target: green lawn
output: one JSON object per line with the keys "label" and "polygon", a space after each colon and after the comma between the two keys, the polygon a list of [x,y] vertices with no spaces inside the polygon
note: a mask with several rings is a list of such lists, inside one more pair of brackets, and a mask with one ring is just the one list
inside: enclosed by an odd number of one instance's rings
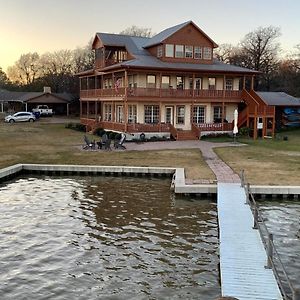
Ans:
{"label": "green lawn", "polygon": [[184,167],[186,171],[186,177],[190,179],[215,179],[214,175],[208,167],[202,158],[200,150],[196,149],[169,150],[151,151],[113,151],[109,152],[101,151],[88,151],[82,150],[83,140],[84,133],[65,128],[63,124],[47,124],[40,122],[36,122],[32,124],[28,123],[6,124],[0,122],[0,154],[0,168],[19,163],[36,163],[59,164],[75,164],[98,165],[148,166],[167,167]]}
{"label": "green lawn", "polygon": [[[241,138],[238,141],[247,145],[248,146],[232,148],[228,152],[228,148],[219,148],[215,150],[217,154],[237,172],[244,169],[249,182],[253,184],[292,185],[300,185],[300,129],[283,132],[277,135],[276,139],[260,139],[256,140]],[[287,140],[282,139],[286,136]]]}

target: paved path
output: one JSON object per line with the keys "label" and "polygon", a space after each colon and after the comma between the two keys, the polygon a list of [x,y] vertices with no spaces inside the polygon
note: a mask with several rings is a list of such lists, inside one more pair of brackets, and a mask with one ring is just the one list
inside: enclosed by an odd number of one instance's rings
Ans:
{"label": "paved path", "polygon": [[217,156],[213,150],[213,148],[220,147],[233,147],[242,146],[242,144],[226,143],[215,143],[203,141],[168,141],[164,142],[148,142],[139,144],[133,143],[126,143],[126,148],[129,150],[150,150],[173,149],[185,149],[198,148],[202,153],[203,158],[216,176],[218,182],[239,183],[240,181],[239,176],[233,172],[233,170]]}

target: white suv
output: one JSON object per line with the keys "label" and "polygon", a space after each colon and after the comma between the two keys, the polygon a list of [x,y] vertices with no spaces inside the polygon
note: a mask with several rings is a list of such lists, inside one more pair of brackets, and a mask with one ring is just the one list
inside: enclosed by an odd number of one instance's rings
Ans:
{"label": "white suv", "polygon": [[35,115],[33,113],[29,112],[17,112],[17,113],[5,117],[5,122],[13,123],[16,122],[34,122],[36,119]]}

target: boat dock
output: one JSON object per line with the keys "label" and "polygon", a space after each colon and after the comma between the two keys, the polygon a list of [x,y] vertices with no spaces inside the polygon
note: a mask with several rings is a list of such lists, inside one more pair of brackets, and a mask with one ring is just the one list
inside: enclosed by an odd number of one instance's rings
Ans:
{"label": "boat dock", "polygon": [[272,270],[265,267],[267,264],[267,257],[265,249],[258,230],[252,228],[254,223],[252,213],[250,207],[246,202],[246,193],[239,183],[218,183],[218,196],[217,201],[219,225],[220,257],[221,286],[222,292],[222,296],[229,296],[238,298],[240,300],[257,300],[255,299],[268,300],[283,299],[280,292],[278,285]]}

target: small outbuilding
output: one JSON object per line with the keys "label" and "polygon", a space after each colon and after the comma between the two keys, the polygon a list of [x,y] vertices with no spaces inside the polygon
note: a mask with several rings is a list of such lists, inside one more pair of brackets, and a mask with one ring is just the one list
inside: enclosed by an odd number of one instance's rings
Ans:
{"label": "small outbuilding", "polygon": [[53,110],[55,114],[60,115],[68,115],[71,113],[76,113],[79,108],[78,101],[74,95],[67,93],[52,93],[50,87],[44,87],[43,92],[14,92],[6,90],[0,90],[0,110],[2,113],[4,112],[29,111],[30,111],[38,105],[46,105]]}

